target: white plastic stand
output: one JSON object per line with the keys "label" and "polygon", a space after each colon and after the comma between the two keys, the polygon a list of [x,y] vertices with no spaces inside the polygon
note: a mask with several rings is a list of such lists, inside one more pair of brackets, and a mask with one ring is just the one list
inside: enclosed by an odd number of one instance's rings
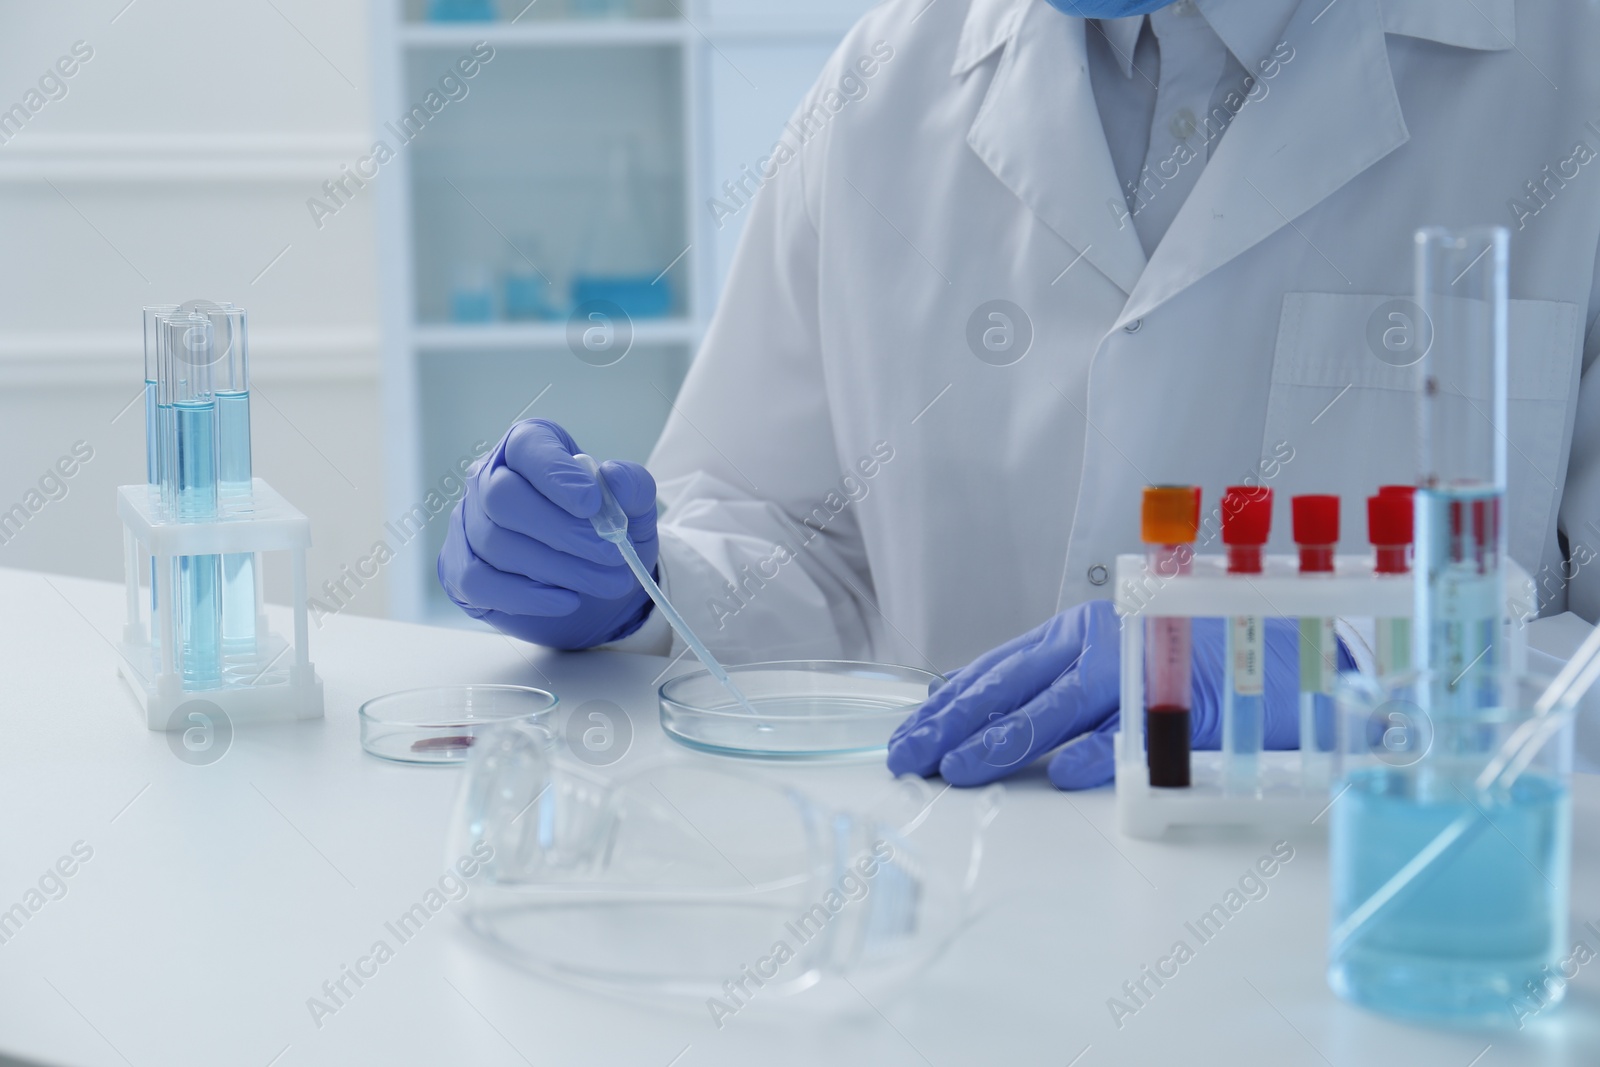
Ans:
{"label": "white plastic stand", "polygon": [[[323,688],[308,657],[305,553],[311,542],[309,519],[261,479],[254,479],[251,499],[244,506],[224,504],[222,518],[207,522],[177,522],[163,519],[155,486],[133,485],[118,487],[118,511],[124,526],[125,575],[127,610],[118,672],[128,682],[151,730],[187,727],[188,721],[171,723],[173,712],[188,701],[203,700],[218,706],[234,723],[322,718]],[[257,606],[256,651],[252,662],[228,661],[221,686],[185,690],[175,651],[179,646],[174,599],[174,560],[179,556],[247,554],[256,554]],[[294,620],[293,645],[268,630],[260,596],[261,552],[288,552],[291,559]],[[151,559],[156,609],[152,615],[150,587],[141,584],[141,567]]]}
{"label": "white plastic stand", "polygon": [[[1304,828],[1329,804],[1332,753],[1270,750],[1259,755],[1260,775],[1254,789],[1231,788],[1225,779],[1222,752],[1196,750],[1191,757],[1191,787],[1157,789],[1149,784],[1144,732],[1144,618],[1148,616],[1203,617],[1329,617],[1347,620],[1413,617],[1413,575],[1376,575],[1372,557],[1339,556],[1332,575],[1302,576],[1295,556],[1268,556],[1260,575],[1228,574],[1224,556],[1195,556],[1191,574],[1166,578],[1151,572],[1143,555],[1120,555],[1116,562],[1115,606],[1121,620],[1121,721],[1115,740],[1115,784],[1119,825],[1124,834],[1140,838],[1161,838],[1171,827],[1225,825],[1270,828],[1294,823]],[[1512,617],[1525,617],[1524,606],[1535,602],[1531,580],[1519,566],[1507,561],[1508,611]],[[1525,636],[1519,627],[1509,626],[1508,654],[1514,671],[1525,660]]]}

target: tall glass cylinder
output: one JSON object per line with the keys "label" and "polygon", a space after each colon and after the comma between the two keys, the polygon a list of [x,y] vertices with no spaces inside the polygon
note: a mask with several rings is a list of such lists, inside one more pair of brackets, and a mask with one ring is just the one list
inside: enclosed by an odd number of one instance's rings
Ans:
{"label": "tall glass cylinder", "polygon": [[[1460,230],[1425,229],[1416,234],[1416,292],[1424,343],[1418,374],[1419,476],[1415,499],[1413,670],[1374,682],[1351,674],[1341,695],[1342,784],[1331,805],[1330,858],[1332,901],[1329,980],[1336,993],[1381,1011],[1435,1021],[1518,1027],[1563,999],[1570,839],[1569,743],[1562,737],[1540,749],[1521,749],[1524,725],[1540,716],[1546,679],[1514,676],[1507,656],[1502,527],[1506,484],[1508,233],[1501,227]],[[1519,750],[1533,760],[1522,772],[1503,771]]]}
{"label": "tall glass cylinder", "polygon": [[1418,382],[1419,476],[1415,502],[1416,550],[1415,663],[1430,679],[1422,704],[1435,729],[1436,770],[1473,776],[1489,741],[1481,725],[1482,713],[1503,705],[1501,686],[1506,665],[1501,623],[1505,609],[1502,524],[1506,473],[1507,413],[1507,337],[1509,232],[1501,226],[1461,230],[1419,229],[1414,240],[1416,297],[1427,339]]}

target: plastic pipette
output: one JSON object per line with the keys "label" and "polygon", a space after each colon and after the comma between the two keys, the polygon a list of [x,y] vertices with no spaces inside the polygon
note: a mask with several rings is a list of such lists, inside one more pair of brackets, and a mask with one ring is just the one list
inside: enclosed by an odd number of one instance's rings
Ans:
{"label": "plastic pipette", "polygon": [[734,698],[743,710],[753,715],[758,714],[722,666],[696,636],[683,618],[670,603],[642,562],[628,535],[628,517],[618,503],[592,457],[579,453],[572,457],[596,480],[602,495],[602,508],[591,520],[598,535],[617,547],[631,570],[657,608],[711,674]]}
{"label": "plastic pipette", "polygon": [[[1600,627],[1596,628],[1536,701],[1532,716],[1512,733],[1474,783],[1479,791],[1509,790],[1543,745],[1576,713],[1578,702],[1600,676]],[[1445,828],[1341,923],[1330,935],[1330,956],[1336,957],[1367,924],[1431,866],[1473,840],[1489,820],[1474,804],[1472,811],[1463,814]]]}

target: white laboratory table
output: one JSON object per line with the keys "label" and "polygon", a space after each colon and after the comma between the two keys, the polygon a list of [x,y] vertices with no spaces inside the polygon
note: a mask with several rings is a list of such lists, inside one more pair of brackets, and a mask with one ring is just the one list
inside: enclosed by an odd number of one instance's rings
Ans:
{"label": "white laboratory table", "polygon": [[[1510,1033],[1461,1033],[1406,1026],[1340,1003],[1323,982],[1327,884],[1325,834],[1310,824],[1286,832],[1295,857],[1133,1015],[1115,1023],[1107,1002],[1181,938],[1196,946],[1185,925],[1220,900],[1271,842],[1237,836],[1155,843],[1124,839],[1115,828],[1111,792],[1058,794],[1038,772],[1015,779],[991,828],[980,887],[982,914],[952,947],[898,994],[867,1000],[843,983],[829,983],[792,999],[757,999],[718,1029],[704,1005],[636,1004],[557,986],[482,952],[446,908],[319,1027],[306,1004],[439,877],[458,769],[398,766],[362,753],[355,709],[364,698],[412,686],[473,680],[551,686],[569,711],[587,698],[606,698],[627,710],[636,732],[627,762],[665,753],[686,761],[718,759],[675,747],[657,726],[652,683],[667,661],[618,653],[557,655],[491,635],[336,615],[313,631],[312,656],[326,684],[326,720],[239,730],[222,760],[200,767],[177,759],[163,735],[146,731],[114,670],[122,593],[116,585],[0,569],[0,692],[6,744],[0,750],[1,910],[21,901],[62,858],[93,851],[0,947],[0,1060],[82,1067],[613,1064],[653,1067],[751,1064],[994,1065],[1231,1064],[1481,1067],[1600,1063],[1600,960],[1582,968],[1565,1005]],[[1600,944],[1581,924],[1600,923],[1600,781],[1585,777],[1576,787],[1572,936]],[[838,797],[888,782],[881,763],[757,769]],[[973,805],[974,794],[951,789],[938,804]]]}

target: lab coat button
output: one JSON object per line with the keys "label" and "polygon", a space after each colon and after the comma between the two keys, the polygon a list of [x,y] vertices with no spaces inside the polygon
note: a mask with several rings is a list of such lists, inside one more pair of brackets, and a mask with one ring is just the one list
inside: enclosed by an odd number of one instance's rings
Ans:
{"label": "lab coat button", "polygon": [[1088,568],[1087,575],[1090,584],[1096,586],[1102,586],[1107,583],[1109,576],[1109,572],[1105,565],[1098,563],[1092,565]]}
{"label": "lab coat button", "polygon": [[1124,331],[1130,334],[1138,332],[1142,325],[1142,319],[1136,319],[1124,326]]}
{"label": "lab coat button", "polygon": [[1181,108],[1171,120],[1170,129],[1174,137],[1180,140],[1186,140],[1193,135],[1196,129],[1196,120],[1193,112],[1188,108]]}

